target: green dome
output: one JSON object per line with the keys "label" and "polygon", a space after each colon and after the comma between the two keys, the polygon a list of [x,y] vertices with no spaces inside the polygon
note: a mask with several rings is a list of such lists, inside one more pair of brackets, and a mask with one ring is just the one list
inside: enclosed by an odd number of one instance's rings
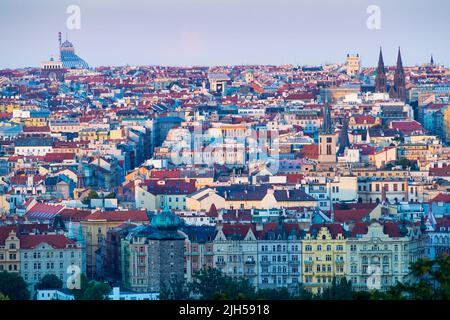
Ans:
{"label": "green dome", "polygon": [[178,216],[173,213],[166,206],[163,211],[160,213],[154,216],[151,221],[151,226],[157,230],[162,231],[177,231],[182,224],[182,221]]}

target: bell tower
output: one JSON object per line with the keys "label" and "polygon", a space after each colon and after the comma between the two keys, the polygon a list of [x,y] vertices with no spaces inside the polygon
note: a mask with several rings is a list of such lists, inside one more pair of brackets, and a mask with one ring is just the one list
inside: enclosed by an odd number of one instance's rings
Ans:
{"label": "bell tower", "polygon": [[319,152],[318,161],[320,164],[327,163],[335,163],[337,160],[336,154],[337,150],[337,137],[333,129],[330,110],[329,106],[326,100],[324,107],[323,122],[321,130],[319,132]]}

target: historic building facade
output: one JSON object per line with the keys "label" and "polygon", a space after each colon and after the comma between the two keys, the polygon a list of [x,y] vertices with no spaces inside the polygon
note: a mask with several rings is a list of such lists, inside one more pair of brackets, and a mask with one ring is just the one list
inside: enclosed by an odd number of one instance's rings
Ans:
{"label": "historic building facade", "polygon": [[122,258],[122,282],[123,286],[134,291],[141,292],[159,292],[164,286],[168,287],[170,280],[179,281],[184,281],[184,246],[185,236],[180,233],[181,219],[170,211],[166,205],[164,210],[152,218],[150,224],[138,227],[123,239],[121,252]]}
{"label": "historic building facade", "polygon": [[345,247],[346,245],[345,232],[341,225],[337,224],[327,224],[323,225],[312,225],[310,229],[306,234],[301,242],[302,248],[302,257],[303,263],[302,278],[304,287],[314,293],[321,292],[325,287],[330,285],[334,278],[338,280],[345,276],[346,260],[346,252]]}
{"label": "historic building facade", "polygon": [[346,272],[348,280],[351,280],[355,289],[360,290],[368,290],[372,289],[383,290],[400,282],[404,282],[408,277],[410,263],[422,256],[423,238],[413,230],[403,225],[391,222],[386,222],[383,224],[375,220],[368,223],[361,223],[356,225],[347,241],[347,255],[348,259]]}

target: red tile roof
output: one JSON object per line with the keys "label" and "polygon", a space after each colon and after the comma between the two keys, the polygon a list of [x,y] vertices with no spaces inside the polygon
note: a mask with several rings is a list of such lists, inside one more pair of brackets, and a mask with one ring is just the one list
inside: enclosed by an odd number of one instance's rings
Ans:
{"label": "red tile roof", "polygon": [[450,203],[450,194],[447,194],[441,193],[435,197],[430,201],[432,202],[441,202]]}
{"label": "red tile roof", "polygon": [[351,237],[353,238],[357,236],[358,235],[362,235],[367,234],[368,230],[368,225],[367,223],[357,222],[353,227],[353,228],[351,232]]}
{"label": "red tile roof", "polygon": [[90,215],[92,211],[88,210],[84,210],[72,208],[64,208],[59,212],[59,216],[61,216],[63,220],[68,221],[75,221],[77,222]]}
{"label": "red tile roof", "polygon": [[184,180],[186,179],[172,179],[166,180],[153,179],[149,180],[145,180],[143,184],[147,187],[147,191],[153,194],[161,195],[164,194],[172,195],[175,194],[190,194],[196,191],[196,180],[194,179]]}
{"label": "red tile roof", "polygon": [[236,236],[237,235],[240,239],[244,239],[250,229],[252,229],[254,234],[256,234],[254,227],[252,224],[224,224],[222,230],[226,237]]}
{"label": "red tile roof", "polygon": [[398,224],[393,222],[385,222],[384,225],[383,232],[391,237],[401,237],[401,235],[400,228]]}
{"label": "red tile roof", "polygon": [[75,154],[73,153],[48,153],[44,156],[44,160],[45,162],[56,163],[60,163],[64,161],[65,160],[74,160],[75,158]]}
{"label": "red tile roof", "polygon": [[444,217],[436,219],[436,230],[439,231],[439,229],[443,227],[446,228],[450,228],[450,217],[448,216],[444,216]]}
{"label": "red tile roof", "polygon": [[24,127],[23,128],[23,132],[33,132],[31,133],[41,132],[50,133],[50,127],[48,126],[26,126]]}
{"label": "red tile roof", "polygon": [[[11,176],[10,183],[13,185],[20,185],[22,186],[27,185],[28,177],[25,175],[17,175],[12,177]],[[45,179],[45,177],[41,176],[33,176],[33,184],[35,185],[41,181]]]}
{"label": "red tile roof", "polygon": [[355,121],[356,124],[374,124],[376,120],[376,118],[370,115],[358,115],[360,116],[355,116],[353,117]]}
{"label": "red tile roof", "polygon": [[31,220],[32,219],[46,219],[44,220],[53,218],[63,209],[63,205],[54,205],[42,203],[36,203],[27,213],[26,211],[25,217]]}
{"label": "red tile roof", "polygon": [[304,145],[300,152],[305,158],[312,159],[318,159],[319,153],[319,146],[316,144],[312,144],[310,145]]}
{"label": "red tile roof", "polygon": [[125,210],[123,211],[97,211],[81,219],[85,221],[88,220],[100,220],[113,221],[111,222],[118,221],[128,221],[126,220],[135,221],[148,221],[147,214],[145,210]]}
{"label": "red tile roof", "polygon": [[297,184],[301,182],[301,181],[304,177],[304,175],[299,173],[297,175],[297,173],[295,174],[279,174],[279,176],[286,176],[287,183],[290,184]]}
{"label": "red tile roof", "polygon": [[396,129],[405,134],[410,134],[414,132],[421,132],[421,133],[425,132],[425,130],[419,122],[413,120],[411,121],[392,121],[390,125],[392,129]]}
{"label": "red tile roof", "polygon": [[210,208],[208,212],[207,211],[207,216],[213,218],[217,218],[218,216],[218,212],[216,207],[214,203],[213,203]]}
{"label": "red tile roof", "polygon": [[437,167],[433,168],[430,168],[429,171],[430,176],[446,177],[450,176],[450,166],[444,166],[441,168]]}
{"label": "red tile roof", "polygon": [[20,232],[20,234],[25,234],[33,232],[44,232],[48,231],[50,226],[49,224],[27,223],[28,224],[24,224],[16,225],[18,224],[10,225],[4,225],[0,226],[0,245],[4,245],[6,239],[9,235],[11,231],[15,231],[16,233]]}
{"label": "red tile roof", "polygon": [[[258,233],[258,239],[263,239],[268,232],[276,230],[278,227],[279,223],[275,222],[269,222],[264,224],[263,230]],[[283,231],[287,233],[285,234],[289,234],[293,231],[291,230],[296,230],[298,235],[299,231],[300,233],[300,228],[298,224],[296,223],[283,223]]]}
{"label": "red tile roof", "polygon": [[334,223],[332,224],[315,224],[310,227],[310,232],[315,235],[322,227],[326,227],[329,231],[332,237],[335,238],[336,238],[338,234],[342,234],[340,235],[345,236],[345,232],[343,228],[340,224]]}
{"label": "red tile roof", "polygon": [[15,225],[7,225],[3,226],[0,226],[0,245],[3,246],[5,245],[5,241],[8,237],[11,232],[14,231],[17,233],[17,226]]}
{"label": "red tile roof", "polygon": [[180,178],[181,176],[181,171],[179,170],[152,170],[150,174],[150,177],[153,178],[163,179],[164,178]]}
{"label": "red tile roof", "polygon": [[82,249],[75,247],[76,243],[76,242],[70,239],[63,235],[59,234],[42,234],[38,235],[24,235],[20,236],[20,245],[21,249],[31,249],[36,248],[39,244],[46,243],[50,245],[56,249],[64,249],[69,247],[74,247],[77,249]]}
{"label": "red tile roof", "polygon": [[314,94],[309,92],[304,92],[302,93],[295,93],[291,94],[284,99],[286,100],[314,100],[315,98]]}

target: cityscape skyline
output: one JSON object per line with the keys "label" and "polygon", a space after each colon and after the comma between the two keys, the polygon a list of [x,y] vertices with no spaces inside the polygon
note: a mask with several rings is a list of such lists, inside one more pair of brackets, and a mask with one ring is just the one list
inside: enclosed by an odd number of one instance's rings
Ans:
{"label": "cityscape skyline", "polygon": [[[1,0],[0,5],[0,153],[0,304],[5,300],[76,301],[173,301],[164,313],[180,316],[275,316],[274,300],[295,301],[296,307],[305,301],[317,310],[319,301],[450,300],[450,109],[449,2],[366,0],[258,0],[128,0],[35,0]],[[218,306],[207,306],[214,299]]]}
{"label": "cityscape skyline", "polygon": [[[165,2],[155,1],[148,3],[109,1],[107,7],[102,6],[102,1],[91,3],[84,1],[60,1],[57,5],[47,0],[36,1],[28,4],[29,10],[23,11],[15,2],[7,0],[0,4],[0,23],[5,30],[11,29],[15,32],[4,32],[0,37],[1,42],[8,44],[8,49],[0,52],[0,68],[14,68],[37,67],[41,62],[57,55],[57,34],[60,30],[77,48],[78,52],[88,60],[92,66],[155,65],[173,66],[256,65],[315,65],[344,62],[347,53],[359,53],[364,67],[375,67],[378,56],[378,48],[382,45],[388,67],[395,64],[396,54],[399,45],[404,53],[404,66],[427,64],[432,54],[437,64],[449,65],[449,59],[445,54],[449,48],[448,41],[444,41],[449,22],[445,20],[445,7],[450,4],[440,4],[441,10],[433,13],[433,22],[426,18],[435,6],[414,1],[399,4],[381,0],[374,4],[369,1],[349,1],[345,6],[324,0],[316,3],[309,1],[298,3],[282,0],[280,5],[267,1],[257,2],[251,0],[239,3],[239,11],[232,3],[217,1],[214,5],[199,1],[182,2],[175,0]],[[65,24],[70,16],[66,11],[71,4],[80,8],[80,29],[69,30]],[[380,30],[370,30],[366,25],[370,14],[366,11],[371,4],[380,7]],[[32,47],[33,55],[29,55]]]}

